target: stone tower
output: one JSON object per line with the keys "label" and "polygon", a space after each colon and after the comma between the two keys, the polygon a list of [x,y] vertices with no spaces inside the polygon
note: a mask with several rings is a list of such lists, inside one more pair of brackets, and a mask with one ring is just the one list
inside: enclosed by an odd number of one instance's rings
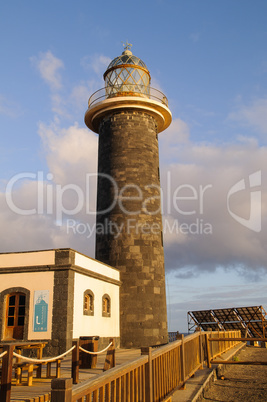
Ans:
{"label": "stone tower", "polygon": [[115,58],[109,65],[104,75],[105,87],[96,92],[90,97],[85,118],[85,122],[89,129],[99,134],[96,242],[96,259],[119,269],[121,277],[120,309],[121,347],[132,347],[151,346],[168,342],[165,284],[164,254],[163,245],[158,146],[158,134],[171,124],[171,115],[165,95],[150,87],[150,74],[144,62],[129,51],[131,45],[127,44],[121,56]]}

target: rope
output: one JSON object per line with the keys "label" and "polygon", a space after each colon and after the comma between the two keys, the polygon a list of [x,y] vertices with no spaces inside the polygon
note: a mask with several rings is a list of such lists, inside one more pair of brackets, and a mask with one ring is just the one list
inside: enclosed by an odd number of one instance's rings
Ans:
{"label": "rope", "polygon": [[8,353],[7,352],[6,350],[5,353],[4,351],[1,355],[0,353],[0,358],[1,358]]}
{"label": "rope", "polygon": [[35,363],[43,363],[52,362],[58,360],[59,360],[65,356],[73,350],[76,346],[75,344],[74,346],[64,353],[58,356],[52,358],[46,359],[34,359],[23,356],[18,354],[14,352],[13,351],[13,355],[17,357],[22,359],[23,360]]}
{"label": "rope", "polygon": [[80,350],[86,353],[94,355],[100,354],[107,350],[112,344],[112,341],[107,347],[102,350],[97,352],[93,352],[86,350],[81,347],[79,347]]}

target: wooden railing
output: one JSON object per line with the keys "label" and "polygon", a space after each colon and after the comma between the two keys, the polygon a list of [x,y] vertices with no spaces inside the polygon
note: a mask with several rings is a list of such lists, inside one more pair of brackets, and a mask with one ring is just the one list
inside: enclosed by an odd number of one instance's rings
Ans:
{"label": "wooden railing", "polygon": [[[241,331],[229,331],[225,332],[223,331],[220,331],[216,332],[209,332],[205,333],[205,340],[207,355],[206,361],[207,361],[209,368],[210,366],[210,361],[233,347],[241,341],[237,339],[241,337]],[[214,338],[223,339],[230,338],[231,340],[227,341],[223,340],[217,341],[215,340],[209,343],[209,339],[213,339]],[[234,340],[233,341],[234,338],[238,338]]]}
{"label": "wooden railing", "polygon": [[52,385],[52,402],[58,401],[59,393],[61,398],[64,393],[64,401],[80,402],[85,401],[117,401],[126,402],[130,401],[147,402],[155,402],[164,400],[176,389],[182,388],[188,378],[190,378],[197,370],[203,366],[204,362],[210,363],[210,360],[233,347],[240,342],[233,340],[208,342],[209,337],[237,338],[240,337],[240,331],[227,331],[225,332],[199,332],[185,337],[181,336],[181,339],[153,350],[152,348],[142,348],[142,355],[134,361],[120,365],[100,375],[96,378],[71,387],[71,379],[63,379],[53,380]]}
{"label": "wooden railing", "polygon": [[172,342],[178,339],[179,334],[180,336],[179,331],[175,331],[177,332],[168,332],[168,341],[171,342]]}

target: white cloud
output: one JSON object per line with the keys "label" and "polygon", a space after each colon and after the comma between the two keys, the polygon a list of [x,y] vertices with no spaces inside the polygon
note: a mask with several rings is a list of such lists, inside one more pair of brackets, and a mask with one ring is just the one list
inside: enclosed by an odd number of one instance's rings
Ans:
{"label": "white cloud", "polygon": [[87,107],[89,98],[93,93],[100,89],[104,86],[104,82],[103,79],[92,79],[88,81],[80,83],[72,88],[68,101],[71,106],[72,110],[76,110],[80,117],[81,116],[82,116]]}
{"label": "white cloud", "polygon": [[[96,196],[97,145],[98,137],[84,126],[81,128],[77,122],[65,127],[61,123],[67,124],[71,117],[71,113],[74,107],[73,103],[82,95],[83,107],[85,111],[88,96],[95,81],[77,84],[71,90],[69,96],[63,96],[58,92],[62,87],[59,71],[65,65],[49,51],[31,59],[51,90],[51,109],[54,116],[52,123],[40,122],[38,132],[42,141],[42,151],[47,161],[49,172],[30,172],[32,176],[29,180],[26,173],[16,184],[12,189],[12,202],[7,203],[4,191],[0,194],[1,208],[0,219],[1,227],[5,229],[5,238],[1,243],[1,251],[12,251],[64,247],[71,247],[90,255],[94,257],[94,235],[90,234],[89,230],[85,233],[76,229],[80,222],[90,226],[92,231],[95,223]],[[75,226],[68,225],[68,218],[75,222]],[[35,209],[37,210],[29,215],[27,211]],[[93,176],[89,181],[88,174]],[[89,208],[90,215],[86,214]]]}
{"label": "white cloud", "polygon": [[42,138],[43,146],[45,150],[48,164],[50,171],[54,176],[54,181],[61,184],[72,183],[77,183],[81,186],[81,181],[84,181],[86,173],[96,173],[97,169],[97,149],[98,137],[86,128],[81,128],[77,123],[67,128],[63,128],[55,123],[48,125],[40,122],[39,129],[39,134]]}
{"label": "white cloud", "polygon": [[[46,53],[41,53],[36,57],[32,57],[31,60],[33,64],[37,69],[44,81],[48,84],[51,91],[51,110],[54,114],[54,118],[71,121],[78,112],[79,119],[86,108],[89,96],[104,86],[104,82],[102,76],[85,81],[78,82],[70,88],[66,86],[63,88],[60,70],[65,67],[63,61],[53,55],[51,51],[47,51]],[[81,63],[88,68],[88,67],[98,74],[100,70],[102,73],[104,68],[103,66],[111,60],[104,56],[96,56],[90,59],[87,66],[85,61],[87,58]]]}
{"label": "white cloud", "polygon": [[[266,235],[267,197],[267,183],[264,179],[267,166],[267,148],[259,146],[255,140],[243,141],[238,144],[227,144],[219,147],[213,144],[194,143],[190,141],[188,126],[182,120],[176,119],[172,128],[160,135],[161,151],[161,182],[163,190],[163,201],[164,221],[168,220],[168,225],[165,229],[164,241],[166,265],[166,270],[180,270],[183,278],[195,276],[196,272],[213,271],[219,266],[230,267],[243,272],[257,273],[267,265],[267,254],[265,244]],[[61,127],[59,121],[50,124],[40,123],[39,130],[51,177],[44,177],[46,194],[48,184],[53,192],[53,213],[47,213],[47,208],[42,216],[24,216],[11,215],[7,208],[2,208],[1,217],[2,227],[9,225],[8,232],[16,231],[17,227],[28,227],[17,243],[23,249],[40,247],[43,240],[43,247],[73,247],[84,253],[93,252],[94,244],[94,235],[88,238],[88,234],[67,229],[67,219],[71,218],[82,225],[89,224],[93,227],[95,220],[94,214],[86,214],[86,205],[92,213],[96,208],[96,176],[90,182],[90,190],[87,200],[85,197],[88,192],[86,175],[97,171],[97,136],[86,128],[80,127],[77,123],[65,128]],[[263,173],[260,189],[262,194],[262,231],[258,233],[253,232],[234,220],[227,209],[227,195],[232,186],[243,178],[247,188],[230,198],[230,210],[248,220],[251,201],[249,183],[249,175],[259,170]],[[14,199],[22,207],[28,209],[33,208],[37,201],[36,191],[37,181],[33,181],[31,185],[25,181],[20,188],[14,190]],[[65,211],[61,228],[56,226],[57,188],[63,189],[62,201]],[[79,196],[76,191],[64,191],[69,187],[79,188],[84,197],[81,208],[73,213],[67,214],[78,206]],[[13,242],[12,237],[8,237],[2,245],[6,251]],[[212,230],[205,233],[205,224],[210,224]],[[41,224],[47,236],[39,229]],[[48,207],[45,201],[44,208]]]}
{"label": "white cloud", "polygon": [[[249,175],[260,170],[264,179],[267,169],[267,148],[259,146],[256,141],[248,141],[237,144],[226,144],[220,147],[213,144],[197,144],[190,141],[180,142],[180,134],[183,130],[183,124],[177,124],[177,133],[172,132],[170,137],[161,135],[161,157],[163,162],[161,166],[161,182],[163,189],[163,207],[165,218],[171,222],[172,226],[174,221],[178,222],[178,231],[166,234],[164,238],[166,265],[167,269],[181,269],[185,267],[193,272],[204,270],[210,271],[215,270],[217,266],[240,267],[258,270],[262,267],[267,267],[267,253],[265,245],[266,232],[267,194],[267,185],[266,180],[262,179],[262,184],[256,188],[249,188]],[[230,198],[230,210],[245,219],[249,219],[251,200],[251,192],[257,190],[261,191],[262,201],[262,229],[259,234],[243,226],[232,217],[227,208],[227,195],[232,186],[244,178],[246,185],[246,189],[239,192]],[[205,224],[210,224],[212,228],[212,233],[205,233]]]}
{"label": "white cloud", "polygon": [[60,69],[64,68],[64,64],[63,61],[53,55],[51,51],[47,51],[46,53],[40,53],[38,57],[32,57],[31,60],[38,70],[41,76],[44,80],[50,87],[53,91],[61,89],[62,85],[61,80],[61,76],[59,72]]}
{"label": "white cloud", "polygon": [[[69,230],[67,219],[60,226],[56,226],[55,213],[47,213],[47,205],[44,198],[44,209],[43,213],[34,213],[28,216],[24,213],[38,206],[38,198],[41,203],[41,193],[37,190],[41,188],[45,190],[43,196],[47,196],[46,188],[47,184],[51,185],[51,183],[45,182],[38,183],[37,179],[31,181],[24,181],[19,188],[14,188],[12,193],[14,205],[20,209],[20,213],[14,211],[13,205],[8,205],[6,201],[6,197],[4,193],[0,193],[0,224],[2,229],[4,229],[4,236],[1,237],[1,244],[0,248],[1,252],[24,251],[71,247],[94,257],[94,235],[90,238],[81,235],[73,230]],[[93,228],[94,217],[90,217],[87,221]],[[79,222],[79,215],[76,220]]]}
{"label": "white cloud", "polygon": [[[267,184],[265,178],[267,167],[267,148],[259,145],[254,138],[240,137],[240,143],[219,145],[208,143],[195,143],[190,140],[190,128],[182,119],[175,119],[167,131],[159,135],[164,218],[171,228],[177,222],[178,232],[167,232],[164,239],[166,263],[166,268],[170,270],[186,269],[181,273],[185,276],[195,275],[196,271],[213,271],[219,266],[238,267],[253,272],[267,266],[266,238]],[[70,95],[63,99],[55,90],[60,88],[61,82],[58,72],[64,64],[49,52],[38,57],[38,64],[41,75],[49,84],[52,91],[54,114],[54,123],[40,122],[39,127],[39,134],[42,140],[42,148],[45,155],[51,176],[44,176],[45,195],[49,191],[53,191],[53,209],[57,207],[57,196],[56,189],[67,189],[70,185],[80,189],[83,196],[87,196],[86,174],[95,174],[97,170],[97,136],[75,122],[64,128],[59,117],[62,109],[67,110],[71,109],[75,100],[81,97],[87,100],[87,86],[94,85],[96,81],[75,84],[70,91]],[[80,209],[72,214],[65,213],[61,228],[56,225],[58,216],[45,210],[43,215],[22,216],[12,213],[8,207],[3,205],[0,216],[2,228],[7,228],[8,237],[4,239],[3,250],[15,247],[11,233],[18,231],[20,238],[15,237],[18,247],[25,249],[45,247],[78,247],[79,251],[86,253],[93,248],[94,236],[87,238],[86,234],[68,231],[66,219],[71,218],[82,224],[88,223],[93,227],[95,216],[86,214],[86,207],[89,203],[91,211],[95,211],[96,197],[96,176],[90,183],[89,198],[85,201]],[[250,196],[253,189],[249,189],[249,175],[259,170],[262,172],[262,184],[259,189],[262,193],[262,232],[256,233],[234,220],[227,210],[227,195],[232,186],[244,178],[247,190],[241,191],[230,199],[230,207],[234,213],[248,220],[250,209]],[[22,182],[20,188],[14,189],[14,196],[21,207],[30,208],[38,201],[36,194],[37,179],[30,182]],[[263,112],[265,104],[262,100],[246,111],[247,121],[254,122],[264,127],[265,118]],[[75,210],[79,193],[67,190],[64,194],[64,209],[68,211]],[[91,61],[91,68],[98,73],[100,65],[107,64],[107,58],[100,56]],[[203,226],[207,223],[211,225],[213,233],[203,233]],[[45,200],[43,206],[48,207]]]}
{"label": "white cloud", "polygon": [[159,134],[159,148],[161,163],[164,164],[170,164],[174,158],[176,160],[181,150],[181,147],[188,145],[190,131],[188,126],[185,122],[178,118],[176,118],[165,132]]}
{"label": "white cloud", "polygon": [[22,114],[21,113],[20,107],[14,102],[10,100],[6,97],[5,96],[0,94],[0,114],[13,118],[17,117]]}
{"label": "white cloud", "polygon": [[[70,247],[94,257],[94,230],[96,203],[97,136],[85,128],[80,128],[77,123],[65,129],[54,123],[48,125],[40,123],[39,130],[50,173],[44,172],[30,172],[31,178],[28,173],[21,173],[14,186],[10,187],[10,180],[8,184],[11,196],[6,198],[7,192],[0,194],[0,202],[1,206],[0,219],[1,227],[5,229],[5,237],[1,242],[1,251],[13,251],[65,247]],[[88,174],[93,176],[88,178]]]}
{"label": "white cloud", "polygon": [[236,121],[243,126],[245,125],[249,126],[253,128],[262,134],[267,134],[267,98],[260,98],[254,100],[251,104],[247,105],[242,104],[237,107],[237,110],[229,114],[228,119]]}
{"label": "white cloud", "polygon": [[98,75],[102,76],[104,71],[106,71],[106,70],[108,66],[112,59],[108,57],[103,55],[95,54],[97,55],[90,56],[86,56],[81,60],[81,64],[86,70],[91,69]]}

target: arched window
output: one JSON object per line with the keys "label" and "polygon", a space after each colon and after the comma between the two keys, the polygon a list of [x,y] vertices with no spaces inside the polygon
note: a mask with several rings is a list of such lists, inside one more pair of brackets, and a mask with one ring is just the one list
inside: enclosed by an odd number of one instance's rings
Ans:
{"label": "arched window", "polygon": [[105,317],[110,317],[111,315],[111,303],[110,296],[106,294],[104,294],[102,298],[102,316]]}
{"label": "arched window", "polygon": [[92,291],[91,290],[87,290],[84,292],[83,313],[85,315],[94,315],[94,295]]}

